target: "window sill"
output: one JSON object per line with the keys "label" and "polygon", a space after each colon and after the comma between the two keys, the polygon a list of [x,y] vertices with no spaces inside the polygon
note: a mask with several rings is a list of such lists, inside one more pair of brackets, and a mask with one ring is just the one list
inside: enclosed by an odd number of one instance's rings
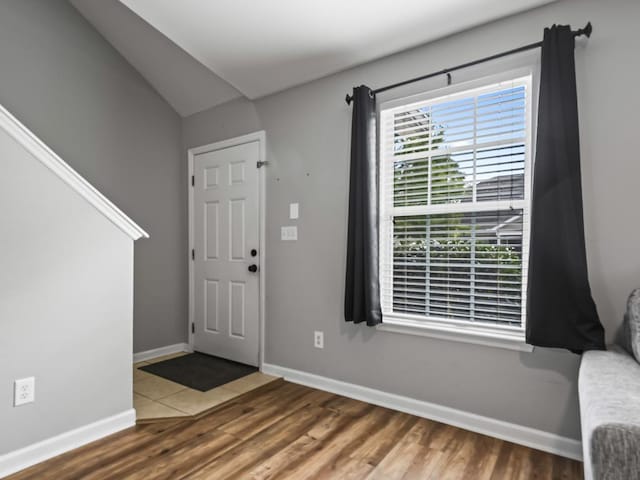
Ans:
{"label": "window sill", "polygon": [[383,323],[376,326],[376,330],[387,332],[422,336],[446,340],[526,352],[533,352],[534,346],[525,343],[524,332],[517,330],[498,329],[484,326],[466,325],[454,326],[443,323],[430,321],[416,321],[395,316],[391,317],[385,316]]}

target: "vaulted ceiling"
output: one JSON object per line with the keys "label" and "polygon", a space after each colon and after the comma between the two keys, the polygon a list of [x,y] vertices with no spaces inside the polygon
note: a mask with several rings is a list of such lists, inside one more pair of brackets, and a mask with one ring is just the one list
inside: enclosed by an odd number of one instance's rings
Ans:
{"label": "vaulted ceiling", "polygon": [[548,3],[555,0],[325,0],[320,1],[279,0],[69,0],[94,26],[156,89],[183,117],[242,96],[254,99],[297,85],[506,16]]}

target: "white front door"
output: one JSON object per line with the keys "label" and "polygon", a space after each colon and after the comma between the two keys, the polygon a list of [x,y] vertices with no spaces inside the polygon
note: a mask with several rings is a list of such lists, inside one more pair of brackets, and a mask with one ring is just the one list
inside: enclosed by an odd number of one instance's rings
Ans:
{"label": "white front door", "polygon": [[194,350],[255,366],[259,364],[259,270],[260,263],[259,238],[259,171],[256,164],[260,159],[261,146],[259,140],[193,154],[193,218],[193,295],[194,307],[193,330]]}

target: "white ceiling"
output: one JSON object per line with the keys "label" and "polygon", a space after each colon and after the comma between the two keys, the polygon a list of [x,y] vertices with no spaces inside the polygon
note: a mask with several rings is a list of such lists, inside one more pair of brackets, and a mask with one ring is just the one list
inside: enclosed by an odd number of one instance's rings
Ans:
{"label": "white ceiling", "polygon": [[78,9],[169,102],[184,116],[242,95],[254,99],[303,83],[503,17],[551,2],[556,0],[227,0],[70,0]]}
{"label": "white ceiling", "polygon": [[242,96],[242,94],[135,14],[125,6],[116,0],[69,0],[74,7],[119,51],[181,116],[187,116]]}

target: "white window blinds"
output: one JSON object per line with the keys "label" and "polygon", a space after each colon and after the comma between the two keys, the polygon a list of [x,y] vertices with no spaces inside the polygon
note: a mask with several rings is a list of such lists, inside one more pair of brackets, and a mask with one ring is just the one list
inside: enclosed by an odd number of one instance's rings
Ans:
{"label": "white window blinds", "polygon": [[382,110],[380,119],[381,193],[381,286],[383,315],[415,321],[466,322],[489,324],[498,328],[523,329],[528,245],[530,174],[530,104],[531,78],[528,76],[439,98],[411,103]]}

